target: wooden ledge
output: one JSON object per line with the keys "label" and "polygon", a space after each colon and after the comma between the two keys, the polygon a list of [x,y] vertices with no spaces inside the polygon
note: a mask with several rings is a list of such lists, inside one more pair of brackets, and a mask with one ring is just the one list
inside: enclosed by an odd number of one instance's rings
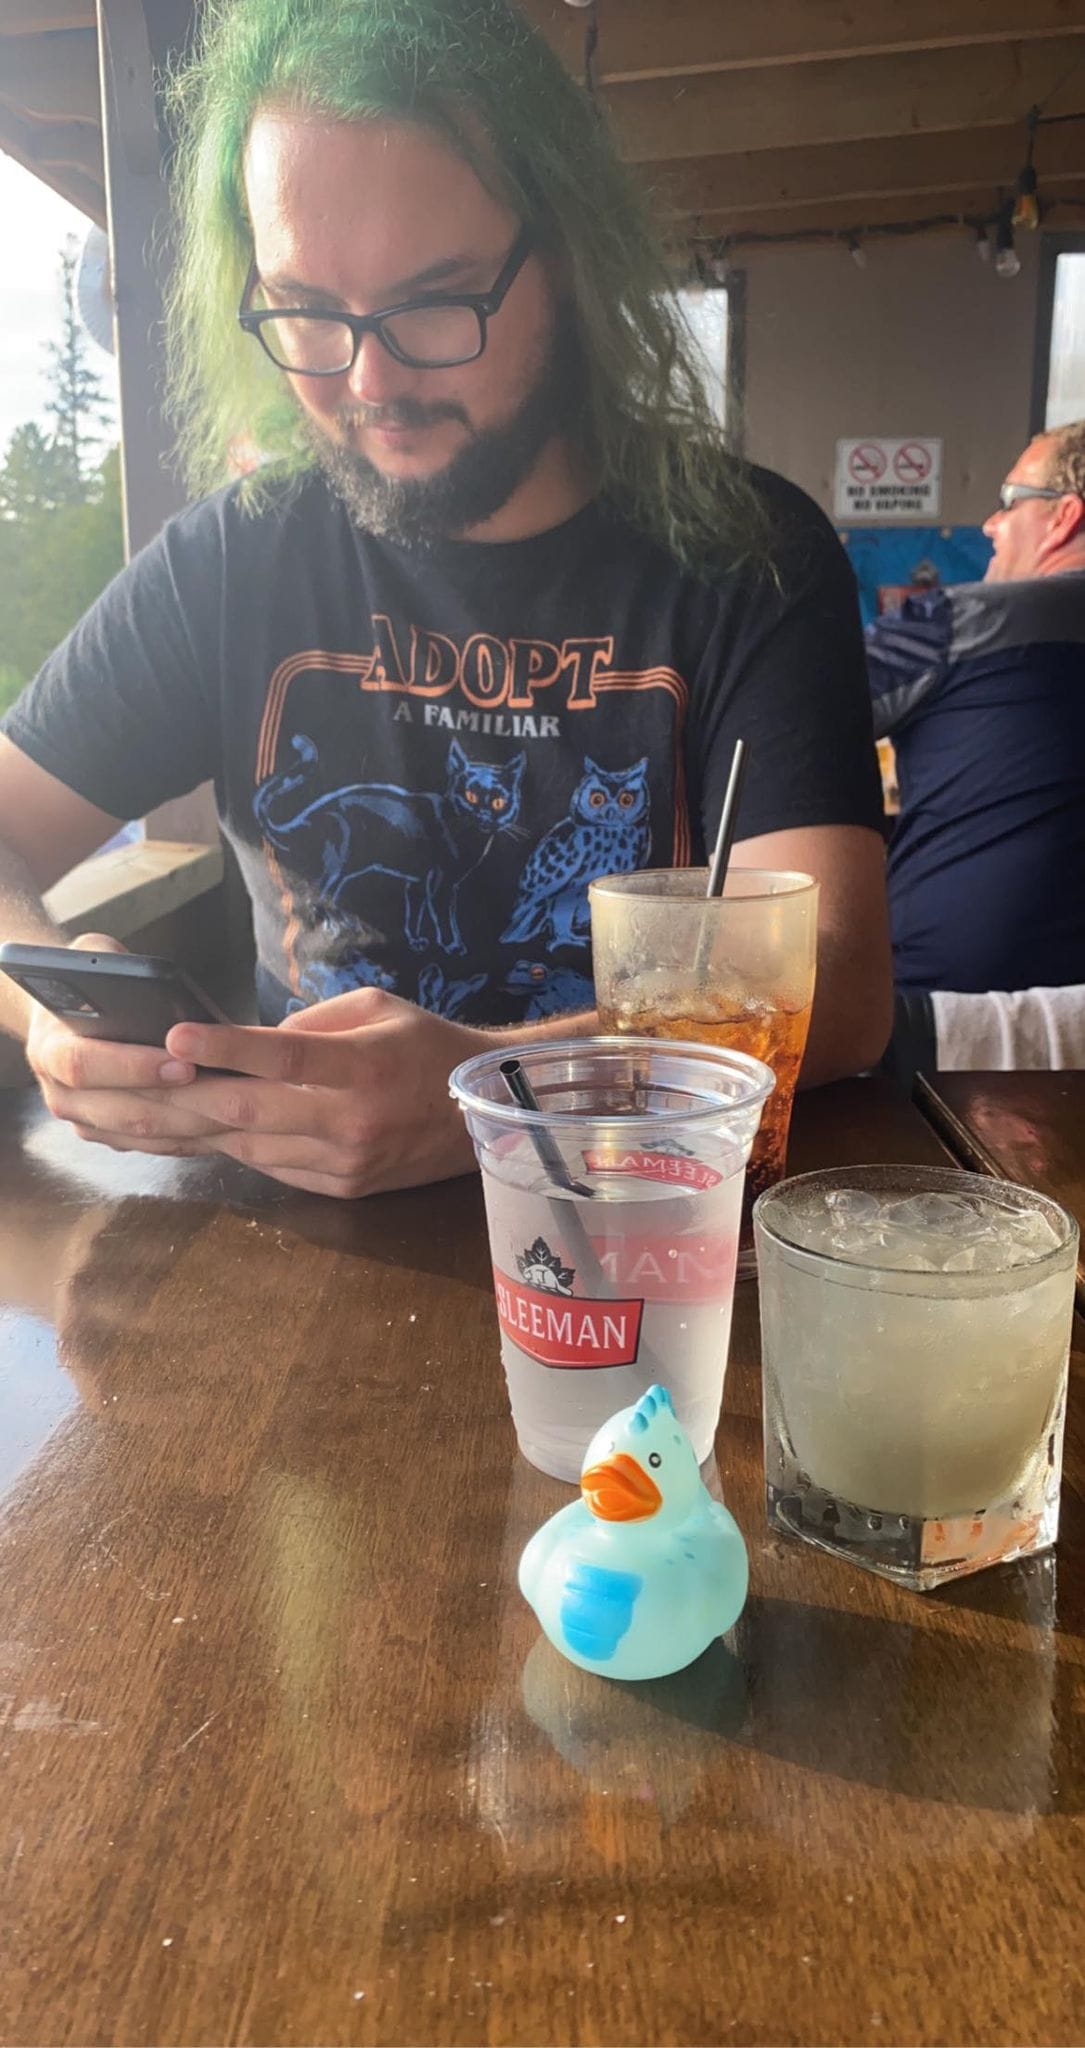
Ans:
{"label": "wooden ledge", "polygon": [[224,865],[222,846],[147,839],[117,848],[81,862],[47,892],[44,900],[51,915],[70,937],[95,930],[122,940],[193,899],[212,890],[223,879]]}

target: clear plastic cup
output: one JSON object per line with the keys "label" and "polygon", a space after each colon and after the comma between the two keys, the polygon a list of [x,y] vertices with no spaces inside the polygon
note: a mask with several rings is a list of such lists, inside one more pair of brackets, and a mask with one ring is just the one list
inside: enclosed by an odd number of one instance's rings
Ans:
{"label": "clear plastic cup", "polygon": [[724,1387],[745,1167],[774,1076],[762,1062],[730,1050],[598,1037],[518,1048],[519,1063],[540,1107],[536,1113],[514,1102],[501,1069],[507,1046],[471,1059],[453,1072],[449,1088],[464,1112],[482,1172],[503,1354],[514,1423],[524,1457],[547,1473],[576,1483],[587,1446],[602,1423],[659,1381],[668,1387],[699,1461],[712,1451]]}

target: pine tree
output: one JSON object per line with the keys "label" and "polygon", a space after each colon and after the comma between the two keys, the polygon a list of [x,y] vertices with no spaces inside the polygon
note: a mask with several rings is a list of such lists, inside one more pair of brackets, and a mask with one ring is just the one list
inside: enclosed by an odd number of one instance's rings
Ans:
{"label": "pine tree", "polygon": [[11,436],[0,473],[0,520],[27,520],[39,513],[51,511],[61,504],[70,501],[67,460],[34,421],[17,426]]}
{"label": "pine tree", "polygon": [[95,430],[111,420],[111,411],[99,376],[86,362],[86,342],[76,303],[76,278],[79,248],[73,236],[68,238],[60,255],[61,311],[61,339],[45,344],[49,358],[51,393],[45,407],[56,423],[52,438],[63,494],[68,502],[81,502],[87,494],[89,446],[99,438]]}

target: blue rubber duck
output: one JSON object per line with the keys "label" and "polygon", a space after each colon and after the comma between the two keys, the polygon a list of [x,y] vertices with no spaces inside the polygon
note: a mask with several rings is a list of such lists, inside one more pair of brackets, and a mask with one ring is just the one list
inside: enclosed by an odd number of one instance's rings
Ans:
{"label": "blue rubber duck", "polygon": [[588,1449],[581,1477],[581,1498],[559,1511],[536,1532],[521,1555],[518,1584],[553,1645],[574,1664],[607,1676],[638,1680],[662,1676],[686,1667],[735,1622],[746,1600],[749,1567],[744,1542],[733,1517],[704,1487],[690,1441],[678,1423],[669,1391],[656,1384],[633,1406],[618,1412],[596,1435]]}

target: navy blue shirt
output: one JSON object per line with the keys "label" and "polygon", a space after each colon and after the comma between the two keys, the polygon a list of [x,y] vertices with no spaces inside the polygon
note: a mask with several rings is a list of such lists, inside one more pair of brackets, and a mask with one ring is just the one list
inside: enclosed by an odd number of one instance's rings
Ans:
{"label": "navy blue shirt", "polygon": [[966,585],[911,597],[867,628],[867,655],[876,733],[893,739],[900,792],[900,817],[890,846],[888,871],[896,981],[901,989],[1007,990],[1085,982],[1085,571],[1036,579]]}

